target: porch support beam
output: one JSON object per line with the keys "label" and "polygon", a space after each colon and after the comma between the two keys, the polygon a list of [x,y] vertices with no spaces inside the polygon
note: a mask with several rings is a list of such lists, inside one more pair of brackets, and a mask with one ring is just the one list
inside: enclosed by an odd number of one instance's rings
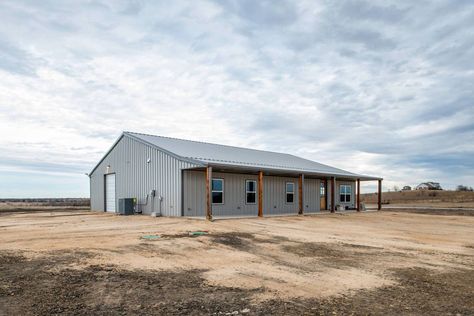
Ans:
{"label": "porch support beam", "polygon": [[212,171],[212,167],[207,165],[206,170],[206,219],[210,221],[212,221]]}
{"label": "porch support beam", "polygon": [[263,173],[264,172],[260,171],[258,173],[258,215],[259,217],[263,217]]}
{"label": "porch support beam", "polygon": [[360,212],[360,179],[357,179],[357,196],[356,201],[357,205],[356,206],[357,212]]}
{"label": "porch support beam", "polygon": [[336,208],[335,205],[335,190],[336,184],[335,186],[336,178],[334,177],[332,177],[331,180],[331,213],[334,213]]}
{"label": "porch support beam", "polygon": [[378,180],[378,208],[376,209],[381,210],[382,196],[382,180]]}
{"label": "porch support beam", "polygon": [[303,208],[304,201],[303,197],[304,191],[304,175],[302,174],[300,174],[299,179],[298,191],[299,205],[299,210],[298,214],[301,215],[303,215],[304,211],[304,206]]}

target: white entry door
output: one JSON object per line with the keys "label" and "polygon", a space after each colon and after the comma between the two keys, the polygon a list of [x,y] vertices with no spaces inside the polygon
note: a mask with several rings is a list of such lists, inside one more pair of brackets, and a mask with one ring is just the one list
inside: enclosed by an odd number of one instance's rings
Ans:
{"label": "white entry door", "polygon": [[104,209],[108,212],[112,212],[115,213],[116,211],[116,203],[115,178],[115,174],[109,174],[105,176],[105,204],[106,208]]}

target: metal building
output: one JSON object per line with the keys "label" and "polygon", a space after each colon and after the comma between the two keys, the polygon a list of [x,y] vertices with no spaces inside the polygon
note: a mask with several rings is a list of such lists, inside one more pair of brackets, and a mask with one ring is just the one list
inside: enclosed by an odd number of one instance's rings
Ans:
{"label": "metal building", "polygon": [[301,214],[318,212],[323,210],[350,209],[360,210],[360,181],[378,180],[379,210],[381,201],[381,186],[382,178],[360,175],[288,154],[206,143],[130,132],[124,132],[89,174],[90,184],[91,210],[117,212],[120,199],[133,198],[136,202],[136,210],[145,214],[155,214],[165,216],[205,216],[210,219],[214,216],[260,216],[286,214]]}

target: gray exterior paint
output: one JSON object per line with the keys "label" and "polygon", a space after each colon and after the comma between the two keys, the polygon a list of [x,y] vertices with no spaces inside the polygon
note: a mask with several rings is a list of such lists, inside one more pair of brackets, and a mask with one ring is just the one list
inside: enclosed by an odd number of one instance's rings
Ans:
{"label": "gray exterior paint", "polygon": [[[355,207],[355,182],[353,181],[336,181],[336,196],[335,194],[336,205],[340,205],[344,207],[347,206],[352,208]],[[340,201],[340,185],[350,185],[351,187],[351,196],[350,201],[349,203]]]}
{"label": "gray exterior paint", "polygon": [[184,170],[183,173],[183,216],[205,216],[206,200],[206,191],[205,176],[205,172],[201,171],[188,171]]}
{"label": "gray exterior paint", "polygon": [[[354,208],[356,204],[355,201],[355,181],[338,181],[336,178],[335,189],[335,202],[336,206],[339,205],[343,206],[343,207],[347,206],[351,208]],[[347,203],[340,202],[340,197],[339,193],[341,184],[344,184],[351,185],[351,202]],[[331,207],[331,181],[332,180],[328,179],[327,191],[327,202],[328,208],[330,211]]]}
{"label": "gray exterior paint", "polygon": [[[258,204],[247,204],[245,197],[246,194],[245,187],[246,180],[258,180],[256,175],[224,173],[213,172],[213,178],[217,178],[224,179],[224,204],[212,204],[213,216],[257,216],[258,212]],[[206,195],[205,176],[205,172],[201,171],[184,171],[184,216],[205,216]],[[258,202],[258,191],[255,198]]]}
{"label": "gray exterior paint", "polygon": [[[224,204],[213,204],[212,211],[214,216],[258,216],[258,204],[246,204],[245,195],[245,184],[246,180],[258,180],[257,175],[213,172],[213,178],[217,178],[224,179]],[[294,177],[264,176],[263,203],[263,212],[264,216],[273,215],[294,214],[298,214],[298,178]],[[184,216],[205,216],[206,195],[205,176],[205,172],[185,170],[183,175],[184,183],[183,187],[184,191]],[[319,189],[320,183],[320,179],[305,179],[303,196],[304,200],[305,213],[314,213],[320,211],[320,193]],[[286,203],[286,189],[285,184],[292,181],[295,185],[295,194],[293,203]],[[258,202],[258,189],[256,199]]]}
{"label": "gray exterior paint", "polygon": [[[224,204],[213,204],[212,212],[214,216],[256,216],[258,213],[258,204],[246,204],[245,193],[245,186],[246,180],[258,180],[256,175],[237,174],[213,172],[213,178],[220,178],[224,179]],[[256,197],[256,201],[258,201],[258,191]]]}
{"label": "gray exterior paint", "polygon": [[[121,198],[137,198],[139,210],[148,215],[153,211],[165,216],[205,216],[206,194],[205,173],[203,169],[207,166],[213,166],[213,178],[224,178],[224,204],[213,204],[212,216],[258,216],[258,189],[255,204],[246,204],[245,180],[257,180],[256,171],[264,171],[263,206],[263,215],[297,214],[299,207],[299,183],[297,175],[303,173],[304,177],[303,203],[304,213],[320,212],[320,187],[321,179],[326,179],[328,184],[326,193],[327,209],[331,209],[331,184],[330,179],[336,172],[344,175],[337,178],[335,200],[336,205],[355,207],[355,179],[368,180],[381,179],[351,173],[290,155],[235,147],[189,141],[125,132],[90,173],[91,209],[101,211],[105,210],[105,175],[114,173],[116,178],[116,201]],[[350,184],[352,188],[351,193],[351,201],[347,203],[340,203],[339,189],[341,184]],[[294,182],[294,203],[286,203],[286,182]],[[156,198],[146,198],[152,189],[156,191]],[[163,196],[162,203],[158,197]],[[232,161],[232,157],[240,161]],[[324,171],[328,172],[320,175]]]}
{"label": "gray exterior paint", "polygon": [[139,204],[144,204],[146,201],[145,197],[152,189],[156,190],[156,196],[153,200],[149,198],[147,205],[140,206],[143,213],[150,214],[154,209],[157,213],[160,209],[160,202],[158,196],[164,196],[161,205],[162,216],[181,216],[181,169],[196,167],[200,165],[182,161],[170,155],[124,135],[118,141],[111,150],[98,165],[90,175],[91,197],[91,210],[104,211],[105,204],[104,199],[104,174],[111,173],[116,173],[116,199],[123,198],[137,198]]}
{"label": "gray exterior paint", "polygon": [[315,213],[320,211],[320,185],[321,181],[318,179],[309,179],[305,178],[303,188],[304,188],[303,197],[304,201],[303,205],[304,209],[304,213]]}
{"label": "gray exterior paint", "polygon": [[134,138],[161,150],[182,160],[186,160],[202,165],[210,164],[214,166],[246,168],[250,170],[259,171],[302,173],[314,176],[335,176],[339,178],[345,178],[367,180],[376,180],[380,178],[357,174],[353,173],[289,154],[238,147],[186,140],[138,133],[124,132],[124,135]]}
{"label": "gray exterior paint", "polygon": [[[298,178],[288,177],[264,176],[263,181],[263,215],[272,215],[293,214],[297,214],[299,206],[298,203],[299,199],[298,190]],[[294,199],[293,203],[286,203],[286,182],[290,182],[294,183],[295,192]]]}

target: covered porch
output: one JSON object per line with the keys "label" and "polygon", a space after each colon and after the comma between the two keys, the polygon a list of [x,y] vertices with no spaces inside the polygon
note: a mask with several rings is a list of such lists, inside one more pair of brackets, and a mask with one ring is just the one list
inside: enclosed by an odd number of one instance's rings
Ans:
{"label": "covered porch", "polygon": [[[256,168],[252,166],[234,166],[214,164],[208,164],[206,167],[186,169],[192,171],[199,171],[204,173],[205,189],[204,196],[205,194],[205,215],[208,220],[212,220],[214,215],[214,208],[222,207],[213,202],[213,196],[220,193],[213,190],[213,183],[214,175],[231,174],[246,175],[251,176],[256,185],[255,192],[255,212],[251,215],[262,217],[271,213],[269,202],[278,197],[267,196],[272,194],[265,187],[265,182],[268,186],[270,180],[276,177],[291,178],[295,180],[293,187],[293,192],[288,192],[289,189],[285,187],[285,194],[292,194],[295,199],[292,211],[284,215],[295,214],[304,215],[308,210],[308,205],[304,203],[310,198],[304,195],[309,193],[307,186],[312,185],[311,189],[314,190],[314,180],[317,180],[320,185],[317,189],[319,208],[317,211],[325,211],[333,213],[337,211],[337,206],[339,206],[359,212],[361,211],[360,192],[360,187],[361,181],[377,181],[378,185],[378,202],[377,209],[381,210],[382,178],[372,177],[354,174],[331,174],[305,170],[291,170],[268,168]],[[354,186],[342,185],[338,188],[336,183],[353,183]],[[224,186],[222,185],[222,193],[224,196]],[[350,192],[345,191],[345,187],[347,187],[347,191],[351,188]]]}

